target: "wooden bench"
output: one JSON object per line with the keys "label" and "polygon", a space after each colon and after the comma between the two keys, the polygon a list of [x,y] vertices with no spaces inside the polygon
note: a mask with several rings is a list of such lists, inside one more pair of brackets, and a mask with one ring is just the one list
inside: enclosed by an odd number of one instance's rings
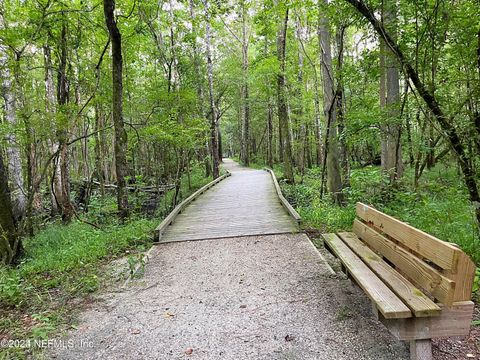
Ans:
{"label": "wooden bench", "polygon": [[469,335],[474,305],[470,298],[475,274],[475,265],[469,257],[454,244],[445,242],[362,203],[357,203],[356,212],[358,219],[354,219],[353,232],[342,232],[335,234],[323,234],[325,246],[341,261],[343,270],[360,286],[372,302],[375,316],[382,322],[397,339],[410,342],[411,359],[432,359],[431,338]]}

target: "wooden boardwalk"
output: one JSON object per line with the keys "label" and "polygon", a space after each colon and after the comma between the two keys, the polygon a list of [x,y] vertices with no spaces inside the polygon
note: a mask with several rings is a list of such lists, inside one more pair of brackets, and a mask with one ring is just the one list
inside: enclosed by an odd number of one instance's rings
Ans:
{"label": "wooden boardwalk", "polygon": [[296,222],[286,211],[281,204],[278,197],[270,174],[263,170],[255,170],[242,167],[230,159],[224,159],[224,166],[232,175],[202,195],[188,206],[183,213],[178,216],[162,237],[160,242],[170,242],[243,236],[287,233],[298,232],[298,226]]}

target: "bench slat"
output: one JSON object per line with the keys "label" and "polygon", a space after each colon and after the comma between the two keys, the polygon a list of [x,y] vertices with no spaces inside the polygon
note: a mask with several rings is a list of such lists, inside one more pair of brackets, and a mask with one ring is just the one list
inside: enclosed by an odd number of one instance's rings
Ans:
{"label": "bench slat", "polygon": [[411,318],[412,314],[408,307],[385,285],[339,237],[335,234],[322,234],[325,241],[330,248],[346,267],[350,274],[367,295],[376,305],[381,314],[388,319]]}
{"label": "bench slat", "polygon": [[356,208],[356,212],[357,216],[366,222],[372,224],[381,231],[395,239],[410,249],[416,252],[420,255],[426,258],[443,269],[456,271],[457,261],[462,251],[453,245],[438,239],[424,232],[379,211],[365,204],[358,202]]}
{"label": "bench slat", "polygon": [[374,250],[381,254],[392,263],[407,277],[416,285],[423,289],[446,305],[450,305],[454,301],[455,282],[442,275],[432,267],[403,248],[397,245],[360,221],[355,218],[352,231]]}
{"label": "bench slat", "polygon": [[360,240],[355,233],[342,232],[338,234],[343,241],[364,261],[367,265],[399,298],[403,300],[412,311],[416,317],[434,316],[440,314],[441,308],[418,289],[408,280],[389,265],[379,256]]}

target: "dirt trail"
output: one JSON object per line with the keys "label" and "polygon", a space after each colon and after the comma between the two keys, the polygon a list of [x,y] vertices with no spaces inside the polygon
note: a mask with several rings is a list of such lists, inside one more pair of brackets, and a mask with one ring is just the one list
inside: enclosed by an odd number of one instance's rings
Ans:
{"label": "dirt trail", "polygon": [[285,234],[280,235],[240,237],[188,242],[177,242],[158,245],[153,252],[144,277],[132,283],[124,292],[107,294],[82,316],[78,329],[68,334],[65,340],[72,340],[75,345],[73,349],[57,349],[48,355],[60,359],[318,359],[373,359],[409,359],[406,345],[393,339],[385,329],[371,317],[370,305],[361,291],[339,275],[332,275],[328,267],[305,234]]}

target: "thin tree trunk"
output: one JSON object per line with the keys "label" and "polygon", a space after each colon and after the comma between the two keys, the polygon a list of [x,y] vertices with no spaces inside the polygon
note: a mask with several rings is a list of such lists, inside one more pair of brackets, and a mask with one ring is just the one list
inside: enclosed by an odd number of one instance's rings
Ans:
{"label": "thin tree trunk", "polygon": [[[194,66],[195,72],[198,76],[198,79],[196,83],[196,87],[198,100],[198,112],[202,117],[206,117],[204,113],[204,89],[203,74],[201,70],[201,61],[200,57],[198,53],[198,48],[196,39],[197,29],[197,22],[195,21],[196,17],[194,5],[194,0],[189,0],[189,7],[191,19],[192,33],[195,38],[193,42]],[[207,140],[204,148],[201,152],[204,164],[206,177],[209,177],[211,173],[211,168],[208,157],[209,151],[209,145]]]}
{"label": "thin tree trunk", "polygon": [[[409,161],[410,166],[411,168],[414,164],[414,155],[412,138],[411,125],[409,113],[407,108],[406,114],[406,118],[405,122],[407,134],[408,151]],[[408,107],[408,102],[407,105]]]}
{"label": "thin tree trunk", "polygon": [[272,106],[269,99],[268,105],[267,118],[267,130],[268,134],[267,139],[267,165],[271,168],[273,168],[273,130],[274,132],[273,125],[273,111]]}
{"label": "thin tree trunk", "polygon": [[[67,124],[61,124],[57,127],[56,131],[59,153],[57,159],[60,170],[60,198],[56,193],[57,206],[58,204],[61,211],[62,221],[65,223],[69,223],[73,216],[73,206],[70,201],[70,188],[69,165],[68,138]],[[57,82],[57,93],[58,113],[67,116],[67,111],[66,107],[68,103],[68,84],[66,72],[67,70],[67,41],[66,26],[63,22],[59,47],[60,52]]]}
{"label": "thin tree trunk", "polygon": [[328,6],[328,1],[324,0],[320,4],[320,14],[318,31],[321,54],[321,65],[323,80],[323,87],[324,93],[323,102],[324,112],[328,128],[328,151],[326,156],[327,174],[327,187],[335,203],[339,204],[343,204],[342,183],[339,160],[339,154],[337,130],[337,116],[335,96],[334,77],[332,62],[329,26],[329,20],[327,16],[325,7]]}
{"label": "thin tree trunk", "polygon": [[[400,107],[399,66],[394,54],[389,49],[385,54],[386,76],[386,107],[389,121],[387,133],[387,155],[385,167],[390,176],[390,181],[394,182],[403,176],[402,148],[400,141],[401,132]],[[396,37],[397,15],[396,3],[392,0],[386,0],[384,4],[384,26],[389,31],[392,36]]]}
{"label": "thin tree trunk", "polygon": [[250,158],[249,140],[250,136],[249,123],[249,101],[248,78],[248,68],[249,64],[248,59],[248,52],[249,42],[246,25],[247,19],[247,10],[245,5],[245,1],[241,1],[242,11],[242,75],[241,98],[241,146],[240,159],[243,165],[249,166]]}
{"label": "thin tree trunk", "polygon": [[350,172],[348,158],[348,151],[346,142],[345,115],[345,111],[344,90],[342,73],[343,69],[344,43],[344,35],[346,27],[343,25],[338,25],[336,33],[337,55],[337,93],[336,104],[337,114],[338,130],[340,137],[339,144],[341,169],[343,174],[344,186],[349,186]]}
{"label": "thin tree trunk", "polygon": [[14,218],[7,176],[2,154],[0,150],[0,263],[7,265],[12,263],[20,256],[22,249],[21,242],[17,235],[16,223]]}
{"label": "thin tree trunk", "polygon": [[115,165],[117,185],[117,204],[119,217],[122,221],[129,216],[128,194],[126,187],[125,177],[127,174],[127,162],[126,158],[127,146],[127,134],[124,127],[123,112],[123,102],[122,51],[121,34],[119,30],[114,16],[115,6],[114,0],[104,0],[104,13],[107,27],[110,35],[112,46],[112,78],[113,92],[112,96],[113,118],[115,137]]}
{"label": "thin tree trunk", "polygon": [[99,104],[95,104],[95,131],[97,132],[95,135],[95,145],[94,149],[95,155],[95,172],[98,180],[100,184],[100,192],[103,197],[105,194],[105,182],[106,178],[103,163],[102,148],[103,150],[102,141],[102,136],[98,130],[104,127],[104,123],[103,119],[104,115]]}
{"label": "thin tree trunk", "polygon": [[206,45],[207,67],[207,73],[209,88],[210,108],[211,122],[210,126],[211,138],[210,148],[212,159],[213,178],[215,179],[219,177],[219,165],[220,161],[218,147],[219,142],[217,128],[217,110],[215,105],[214,92],[213,71],[213,67],[211,51],[211,17],[208,0],[204,0],[206,23]]}
{"label": "thin tree trunk", "polygon": [[[297,143],[298,144],[297,151],[297,165],[300,172],[303,178],[305,170],[305,152],[306,148],[305,144],[306,134],[306,127],[303,116],[304,116],[303,101],[303,89],[304,83],[303,72],[304,62],[303,53],[299,48],[298,55],[298,67],[297,80],[298,84],[296,97],[298,102],[296,113],[296,119],[299,126],[298,136]],[[296,23],[296,36],[298,41],[301,42],[302,41],[303,31],[299,18],[297,16]]]}
{"label": "thin tree trunk", "polygon": [[289,183],[293,184],[294,182],[292,151],[290,139],[290,128],[288,114],[286,94],[285,72],[286,62],[285,54],[286,50],[286,40],[288,21],[288,16],[289,10],[287,6],[283,19],[282,18],[279,26],[277,37],[277,57],[280,64],[280,68],[277,77],[278,105],[279,126],[281,137],[280,141],[282,145],[283,151],[284,176]]}
{"label": "thin tree trunk", "polygon": [[[380,68],[380,75],[379,98],[380,106],[382,117],[386,112],[386,99],[387,95],[386,84],[386,64],[385,55],[386,51],[384,41],[380,38],[380,50],[379,54],[380,58],[379,60]],[[387,166],[388,158],[388,126],[384,123],[386,119],[382,119],[380,126],[381,148],[381,166],[384,171],[388,171],[388,164]]]}
{"label": "thin tree trunk", "polygon": [[320,123],[320,107],[319,86],[319,82],[318,75],[315,63],[305,50],[304,43],[300,37],[300,43],[302,50],[311,66],[313,70],[314,74],[314,115],[315,113],[314,129],[316,144],[315,148],[316,150],[316,163],[319,168],[323,162],[322,139],[322,131]]}
{"label": "thin tree trunk", "polygon": [[[0,67],[1,89],[1,94],[4,100],[4,118],[13,130],[6,135],[7,148],[6,146],[8,161],[8,170],[12,186],[12,192],[14,204],[13,208],[13,212],[16,219],[22,218],[26,210],[26,196],[22,166],[20,148],[15,132],[17,126],[16,105],[15,93],[12,80],[8,62],[8,48],[4,45],[0,43]],[[0,30],[4,28],[3,20],[3,16],[0,14]]]}
{"label": "thin tree trunk", "polygon": [[[55,115],[56,107],[56,103],[54,79],[53,68],[51,57],[51,49],[47,43],[43,48],[44,55],[45,77],[45,93],[46,97],[45,99],[46,111],[50,116],[52,120],[52,123],[56,123],[53,120]],[[50,190],[52,209],[52,214],[57,214],[59,211],[59,207],[57,203],[63,203],[61,181],[61,172],[58,158],[53,161],[53,166],[54,168],[52,176],[52,186]],[[49,142],[50,150],[52,154],[58,152],[58,144],[57,139],[51,139]],[[56,132],[56,125],[55,127],[55,134]]]}

